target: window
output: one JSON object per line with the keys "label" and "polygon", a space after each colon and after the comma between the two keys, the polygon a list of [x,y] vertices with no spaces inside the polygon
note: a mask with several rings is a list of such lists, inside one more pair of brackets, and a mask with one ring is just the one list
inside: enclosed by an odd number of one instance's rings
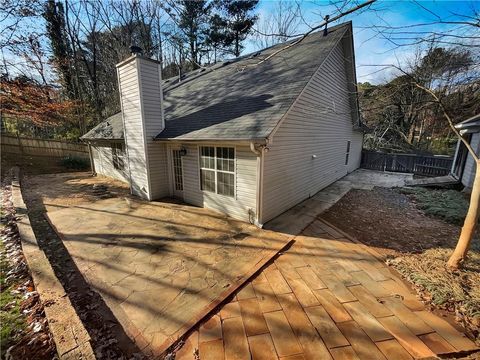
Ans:
{"label": "window", "polygon": [[351,144],[351,141],[347,141],[346,157],[345,158],[345,165],[348,165],[349,160],[349,156]]}
{"label": "window", "polygon": [[115,143],[111,145],[112,153],[112,160],[114,168],[119,170],[123,170],[124,168],[124,156],[125,152],[124,148],[124,144],[120,143]]}
{"label": "window", "polygon": [[235,175],[235,152],[234,148],[224,147],[218,147],[209,146],[205,147],[200,147],[200,167],[201,189],[207,191],[214,192],[218,194],[227,196],[234,197]]}

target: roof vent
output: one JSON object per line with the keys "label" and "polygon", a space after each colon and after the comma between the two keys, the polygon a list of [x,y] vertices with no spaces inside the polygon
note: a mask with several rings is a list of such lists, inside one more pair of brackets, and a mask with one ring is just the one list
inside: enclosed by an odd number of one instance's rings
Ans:
{"label": "roof vent", "polygon": [[251,59],[257,57],[259,55],[260,55],[261,52],[260,51],[255,53],[254,53],[248,57]]}
{"label": "roof vent", "polygon": [[131,54],[134,56],[141,56],[143,52],[143,49],[135,45],[131,45],[129,49],[130,49]]}
{"label": "roof vent", "polygon": [[327,36],[328,34],[328,29],[327,27],[330,16],[328,15],[327,14],[324,18],[325,22],[325,28],[324,26],[323,36]]}

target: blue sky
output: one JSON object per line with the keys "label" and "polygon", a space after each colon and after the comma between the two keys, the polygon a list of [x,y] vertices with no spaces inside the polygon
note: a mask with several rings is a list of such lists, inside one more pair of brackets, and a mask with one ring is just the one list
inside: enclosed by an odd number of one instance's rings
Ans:
{"label": "blue sky", "polygon": [[[467,33],[478,38],[468,41],[477,41],[475,51],[480,51],[480,31],[472,26],[467,26],[438,23],[437,15],[444,21],[451,21],[466,20],[458,14],[473,16],[475,11],[480,12],[480,0],[458,1],[450,1],[378,0],[371,8],[362,12],[357,12],[340,19],[337,23],[350,20],[353,22],[357,72],[358,81],[365,82],[379,83],[387,80],[393,76],[392,68],[383,69],[377,65],[393,64],[402,66],[418,52],[418,46],[402,46],[392,43],[385,34],[375,30],[374,26],[395,27],[397,33],[394,37],[397,43],[404,44],[413,42],[397,38],[405,36],[414,37],[419,34],[401,34],[397,32],[423,32],[428,35],[434,32],[449,32],[453,35]],[[328,1],[312,0],[297,0],[301,7],[304,21],[298,28],[296,32],[300,33],[321,22],[326,14],[333,15],[338,14],[336,10]],[[278,4],[278,0],[261,0],[257,9],[260,18],[258,24],[272,13]],[[43,22],[25,24],[32,31],[43,32]],[[244,54],[257,50],[259,46],[247,40]],[[17,62],[23,62],[20,57],[7,52],[2,54],[8,59]],[[350,4],[346,8],[353,6],[366,0],[350,0]],[[454,36],[445,39],[452,43],[459,41]],[[419,24],[428,24],[423,26],[410,26]],[[289,2],[296,5],[295,0]]]}
{"label": "blue sky", "polygon": [[[372,5],[371,9],[362,13],[354,13],[339,20],[341,22],[349,20],[353,22],[357,72],[358,81],[368,81],[376,83],[386,80],[392,75],[392,70],[377,71],[381,68],[372,65],[388,64],[405,65],[407,60],[414,56],[419,47],[415,45],[407,46],[415,41],[411,40],[399,39],[407,37],[411,38],[419,35],[403,33],[393,36],[394,43],[374,29],[374,26],[398,27],[397,32],[423,32],[428,33],[449,31],[453,34],[468,33],[472,35],[474,28],[470,26],[447,24],[439,24],[437,15],[444,21],[457,21],[462,18],[457,14],[474,16],[474,9],[480,11],[480,2],[466,1],[403,1],[378,1]],[[310,25],[321,23],[323,15],[335,13],[335,8],[328,6],[328,1],[303,1],[301,7],[305,21]],[[275,8],[275,0],[261,0],[259,7],[260,17],[267,15]],[[444,41],[454,43],[459,40],[453,37],[448,37]],[[306,24],[299,28],[300,32],[309,28]],[[410,27],[410,25],[429,24],[431,25]],[[248,51],[254,45],[250,44],[246,50]],[[480,36],[478,29],[475,36]],[[399,42],[405,46],[398,46]],[[358,0],[357,4],[364,1]],[[352,6],[356,5],[352,1]]]}

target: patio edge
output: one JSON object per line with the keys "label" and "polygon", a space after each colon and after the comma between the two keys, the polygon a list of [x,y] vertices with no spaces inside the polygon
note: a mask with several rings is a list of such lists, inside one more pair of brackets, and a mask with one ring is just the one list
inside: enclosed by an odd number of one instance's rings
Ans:
{"label": "patio edge", "polygon": [[161,345],[159,349],[156,349],[155,353],[164,356],[168,355],[169,351],[175,348],[180,341],[187,337],[190,332],[217,312],[219,308],[229,301],[231,297],[241,290],[250,280],[254,278],[278,256],[292,246],[295,241],[293,235],[286,238],[286,242],[280,249],[272,251],[272,253],[257,263],[242,279],[219,295],[217,299],[212,302],[202,310],[201,314],[191,319],[179,330]]}
{"label": "patio edge", "polygon": [[45,313],[58,355],[60,359],[95,359],[95,355],[90,342],[91,338],[72,305],[62,285],[55,275],[48,259],[38,243],[30,222],[27,208],[22,197],[19,171],[19,167],[13,167],[12,172],[12,200],[16,211],[17,225],[23,252],[26,260],[36,289],[44,306]]}

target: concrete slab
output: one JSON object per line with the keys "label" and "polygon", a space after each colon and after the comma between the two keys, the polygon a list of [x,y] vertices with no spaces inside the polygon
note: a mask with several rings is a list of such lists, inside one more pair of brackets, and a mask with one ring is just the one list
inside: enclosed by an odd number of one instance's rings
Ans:
{"label": "concrete slab", "polygon": [[358,169],[344,177],[341,181],[349,181],[355,189],[362,186],[374,186],[391,188],[394,187],[404,187],[406,182],[413,179],[413,174],[390,172],[385,172],[363,169]]}
{"label": "concrete slab", "polygon": [[127,200],[118,197],[84,204],[79,204],[47,213],[49,220],[61,237],[72,258],[93,289],[99,293],[130,336],[144,353],[150,355],[159,355],[188,330],[265,264],[288,243],[288,237],[247,224],[208,210],[180,204],[161,202],[145,202],[131,198]]}

